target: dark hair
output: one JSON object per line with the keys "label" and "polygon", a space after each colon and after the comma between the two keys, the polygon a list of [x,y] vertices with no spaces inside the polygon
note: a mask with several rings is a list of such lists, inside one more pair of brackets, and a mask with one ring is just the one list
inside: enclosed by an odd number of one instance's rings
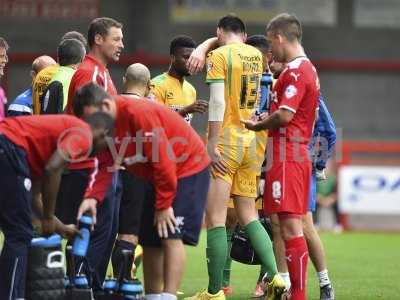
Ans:
{"label": "dark hair", "polygon": [[77,64],[81,62],[86,53],[85,47],[84,46],[79,40],[75,39],[64,39],[66,40],[62,40],[58,47],[57,51],[58,61],[61,66],[66,66],[74,64]]}
{"label": "dark hair", "polygon": [[223,29],[224,31],[236,33],[244,33],[246,32],[246,28],[244,22],[238,17],[233,14],[228,14],[230,15],[225,16],[219,20],[217,27]]}
{"label": "dark hair", "polygon": [[109,135],[111,135],[114,129],[114,119],[108,114],[104,112],[99,111],[92,114],[88,116],[84,119],[86,123],[88,123],[92,129],[98,129],[102,128],[106,129],[109,133]]}
{"label": "dark hair", "polygon": [[178,36],[177,36],[171,41],[170,46],[170,55],[171,55],[175,54],[177,49],[180,48],[196,48],[196,43],[191,37],[184,35],[180,35]]}
{"label": "dark hair", "polygon": [[302,28],[300,22],[295,15],[293,15],[286,13],[282,13],[273,18],[268,24],[266,30],[267,32],[271,32],[273,34],[281,34],[286,37],[288,41],[293,42],[296,38],[301,43],[302,35]]}
{"label": "dark hair", "polygon": [[101,87],[97,83],[89,82],[77,90],[74,96],[73,109],[74,113],[77,117],[81,117],[84,112],[84,108],[87,106],[95,106],[100,108],[104,99],[112,99],[112,97]]}
{"label": "dark hair", "polygon": [[87,41],[83,34],[77,31],[70,31],[68,32],[67,32],[62,36],[61,41],[68,39],[76,39],[80,41],[84,46],[86,49],[87,45]]}
{"label": "dark hair", "polygon": [[89,47],[93,46],[95,42],[95,37],[98,33],[99,34],[104,37],[108,34],[109,29],[112,27],[121,28],[122,30],[123,26],[122,23],[118,22],[114,19],[105,17],[100,17],[102,18],[97,18],[92,21],[89,26],[88,33],[88,41]]}
{"label": "dark hair", "polygon": [[268,49],[269,47],[268,42],[265,36],[263,35],[253,35],[249,37],[248,37],[246,41],[246,44],[250,45],[257,48]]}
{"label": "dark hair", "polygon": [[6,40],[2,37],[0,37],[0,48],[5,48],[6,52],[7,50],[8,52],[9,46]]}

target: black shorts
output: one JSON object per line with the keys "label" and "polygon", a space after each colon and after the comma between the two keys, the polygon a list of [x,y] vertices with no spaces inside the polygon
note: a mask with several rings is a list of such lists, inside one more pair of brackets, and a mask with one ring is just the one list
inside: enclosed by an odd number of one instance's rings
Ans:
{"label": "black shorts", "polygon": [[119,225],[118,234],[133,234],[137,236],[139,235],[140,226],[143,204],[145,196],[146,190],[150,189],[150,184],[143,179],[123,169],[120,173],[120,177],[122,185],[122,195],[119,213]]}
{"label": "black shorts", "polygon": [[72,170],[65,169],[62,175],[58,193],[57,198],[55,214],[64,224],[77,224],[77,216],[78,210],[80,205],[83,200],[84,196],[89,180],[90,169]]}
{"label": "black shorts", "polygon": [[[175,229],[175,235],[168,230],[168,239],[181,239],[185,245],[197,245],[199,238],[206,203],[210,177],[209,172],[209,167],[191,176],[179,179],[177,187],[177,193],[172,205],[178,225]],[[154,189],[147,192],[143,208],[142,219],[139,237],[140,245],[147,247],[161,247],[161,240],[154,225],[155,199]]]}

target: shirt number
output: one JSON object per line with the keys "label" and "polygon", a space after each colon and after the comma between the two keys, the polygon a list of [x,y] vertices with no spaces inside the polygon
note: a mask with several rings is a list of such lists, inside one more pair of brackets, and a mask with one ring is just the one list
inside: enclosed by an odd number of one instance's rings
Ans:
{"label": "shirt number", "polygon": [[274,199],[278,199],[281,198],[282,193],[281,192],[281,183],[278,181],[274,181],[272,184],[272,196]]}
{"label": "shirt number", "polygon": [[240,109],[253,109],[258,99],[260,80],[260,75],[256,74],[251,74],[253,75],[242,75],[241,78],[241,86],[240,105]]}

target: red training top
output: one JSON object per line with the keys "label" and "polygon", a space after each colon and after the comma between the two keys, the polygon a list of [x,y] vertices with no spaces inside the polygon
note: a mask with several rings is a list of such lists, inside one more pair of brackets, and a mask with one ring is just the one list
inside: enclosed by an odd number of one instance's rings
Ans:
{"label": "red training top", "polygon": [[75,117],[66,115],[42,115],[38,116],[23,116],[15,118],[6,118],[0,124],[0,134],[4,135],[12,142],[22,148],[26,151],[28,163],[31,171],[31,178],[38,178],[42,176],[47,162],[57,149],[62,151],[69,159],[77,161],[86,159],[90,155],[92,143],[92,134],[89,125],[83,121]]}
{"label": "red training top", "polygon": [[[89,82],[94,82],[102,87],[111,95],[117,95],[116,89],[113,83],[107,68],[92,56],[88,54],[84,59],[73,76],[70,83],[67,106],[65,111],[69,114],[74,114],[73,109],[73,103],[75,94],[78,89]],[[112,159],[107,151],[102,151],[97,154],[96,158],[86,160],[79,163],[69,164],[68,169],[91,169],[90,182],[94,180],[104,181],[104,178],[96,178],[103,175],[99,173],[98,169],[105,169],[112,164]],[[102,201],[107,191],[108,187],[104,187],[102,191],[98,190],[97,197]]]}
{"label": "red training top", "polygon": [[[273,149],[273,157],[274,161],[281,160],[280,153],[280,148],[285,149],[285,161],[296,161],[309,160],[307,147],[310,141],[316,118],[317,109],[319,104],[319,79],[315,68],[307,57],[298,57],[287,64],[287,66],[281,74],[277,82],[274,87],[270,110],[270,114],[281,108],[286,109],[294,113],[294,116],[287,126],[272,130],[269,130],[269,137],[272,137]],[[282,143],[286,143],[284,148],[279,145]]]}
{"label": "red training top", "polygon": [[[116,98],[117,112],[115,127],[115,146],[111,151],[114,161],[119,161],[131,172],[152,182],[155,188],[156,196],[156,209],[164,209],[170,207],[176,195],[178,179],[193,175],[205,169],[210,163],[204,144],[198,135],[179,114],[162,105],[143,99],[132,101],[118,95]],[[90,198],[95,198],[96,190],[100,184],[93,182],[85,197]],[[111,172],[108,172],[108,182],[111,181]]]}

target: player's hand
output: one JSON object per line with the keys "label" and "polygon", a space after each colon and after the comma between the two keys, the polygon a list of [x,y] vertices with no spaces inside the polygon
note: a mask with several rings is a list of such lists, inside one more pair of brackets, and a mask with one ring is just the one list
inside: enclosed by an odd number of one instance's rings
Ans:
{"label": "player's hand", "polygon": [[212,172],[213,174],[218,173],[222,174],[222,175],[226,174],[228,170],[227,167],[226,163],[224,161],[220,152],[216,147],[212,147],[211,150],[212,148],[210,155],[212,161],[211,166]]}
{"label": "player's hand", "polygon": [[168,228],[174,235],[175,233],[175,227],[177,226],[177,222],[175,217],[174,212],[172,207],[168,207],[170,208],[155,211],[154,221],[154,225],[156,226],[158,234],[160,238],[168,238]]}
{"label": "player's hand", "polygon": [[76,235],[81,236],[81,234],[76,225],[72,224],[66,225],[61,222],[58,225],[57,223],[56,232],[64,238],[70,240],[72,240]]}
{"label": "player's hand", "polygon": [[257,127],[255,126],[259,123],[256,121],[254,121],[250,119],[251,120],[245,120],[241,119],[240,122],[245,125],[245,128],[253,131],[257,131],[256,129]]}
{"label": "player's hand", "polygon": [[89,212],[91,215],[93,220],[92,227],[92,231],[94,228],[95,223],[96,225],[97,207],[97,200],[92,198],[86,198],[88,199],[84,199],[81,204],[78,211],[77,220],[79,223],[79,220],[82,216],[84,213]]}
{"label": "player's hand", "polygon": [[201,72],[204,67],[206,59],[206,54],[207,56],[206,50],[200,45],[192,52],[186,64],[187,67],[190,74],[194,75],[195,74]]}
{"label": "player's hand", "polygon": [[49,218],[43,218],[41,221],[41,225],[42,235],[45,236],[49,236],[53,234],[56,230],[56,223],[54,215],[53,217]]}
{"label": "player's hand", "polygon": [[326,170],[325,168],[321,170],[316,169],[316,180],[318,181],[322,181],[327,180],[327,176],[325,170]]}
{"label": "player's hand", "polygon": [[265,179],[260,179],[258,185],[258,194],[259,196],[263,196],[264,195],[265,183]]}
{"label": "player's hand", "polygon": [[204,100],[196,100],[194,103],[184,108],[186,114],[193,113],[203,113],[207,111],[208,106],[208,102]]}

